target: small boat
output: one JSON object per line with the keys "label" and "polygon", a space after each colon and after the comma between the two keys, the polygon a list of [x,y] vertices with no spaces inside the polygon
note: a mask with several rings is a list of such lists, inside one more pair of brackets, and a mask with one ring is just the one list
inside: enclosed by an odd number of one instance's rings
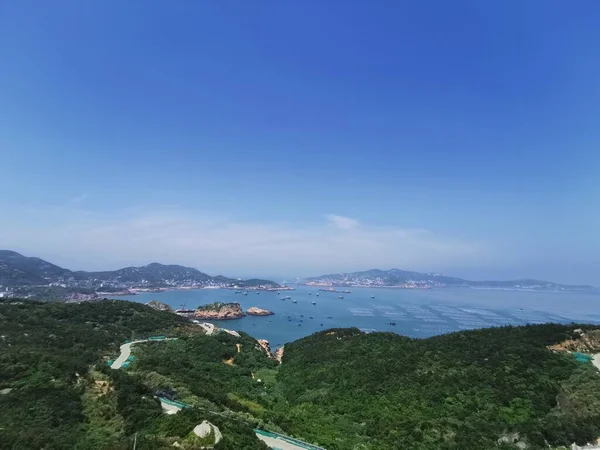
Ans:
{"label": "small boat", "polygon": [[311,319],[315,318],[313,316],[309,316],[310,320]]}
{"label": "small boat", "polygon": [[244,292],[243,295],[247,296],[248,294],[248,292]]}
{"label": "small boat", "polygon": [[186,303],[179,305],[181,306],[179,309],[175,310],[175,313],[180,314],[189,314],[194,313],[194,310],[193,310],[186,308],[187,302],[184,302]]}
{"label": "small boat", "polygon": [[347,290],[343,290],[340,292],[345,293],[351,293],[351,291]]}
{"label": "small boat", "polygon": [[328,319],[332,319],[332,316],[327,316]]}
{"label": "small boat", "polygon": [[241,293],[241,291],[237,291],[236,289],[235,294],[237,294]]}
{"label": "small boat", "polygon": [[309,295],[312,295],[312,293],[309,293]]}
{"label": "small boat", "polygon": [[297,303],[297,300],[293,299],[295,300],[292,300],[292,303]]}
{"label": "small boat", "polygon": [[342,296],[338,296],[339,299],[344,299],[344,297]]}
{"label": "small boat", "polygon": [[299,322],[298,326],[302,326],[301,325]]}
{"label": "small boat", "polygon": [[312,301],[311,304],[316,305],[316,302],[314,301]]}
{"label": "small boat", "polygon": [[320,326],[323,326],[323,323],[321,323]]}
{"label": "small boat", "polygon": [[286,296],[285,299],[291,299],[291,296]]}
{"label": "small boat", "polygon": [[260,293],[261,292],[256,292],[256,295],[259,295]]}
{"label": "small boat", "polygon": [[304,317],[304,315],[302,314],[299,316]]}
{"label": "small boat", "polygon": [[369,297],[372,299],[373,299],[376,297],[374,296]]}
{"label": "small boat", "polygon": [[319,293],[316,293],[317,298],[319,295]]}
{"label": "small boat", "polygon": [[395,322],[390,322],[389,324],[393,326],[397,325],[396,324]]}

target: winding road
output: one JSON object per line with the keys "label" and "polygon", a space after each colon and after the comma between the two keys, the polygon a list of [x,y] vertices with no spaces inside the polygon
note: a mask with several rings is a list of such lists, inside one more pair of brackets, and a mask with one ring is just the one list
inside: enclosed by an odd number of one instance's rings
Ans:
{"label": "winding road", "polygon": [[[120,354],[118,358],[109,366],[113,369],[120,369],[125,362],[127,361],[131,354],[131,346],[138,343],[149,342],[148,338],[143,340],[137,340],[123,344],[120,348]],[[167,338],[166,340],[171,339],[175,339],[173,338]]]}
{"label": "winding road", "polygon": [[[325,450],[312,445],[277,433],[268,432],[260,430],[255,430],[256,436],[274,450]],[[165,338],[163,339],[150,339],[136,340],[124,344],[120,346],[120,354],[117,358],[111,365],[111,369],[120,369],[128,360],[131,355],[131,346],[135,344],[147,342],[160,342],[170,340],[175,340],[178,338]],[[166,414],[175,414],[183,408],[176,403],[159,397],[161,406]],[[600,353],[599,356],[599,363],[600,365]]]}

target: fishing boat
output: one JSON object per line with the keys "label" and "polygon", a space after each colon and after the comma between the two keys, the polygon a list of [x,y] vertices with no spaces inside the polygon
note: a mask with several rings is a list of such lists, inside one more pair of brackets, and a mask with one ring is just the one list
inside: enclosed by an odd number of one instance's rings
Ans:
{"label": "fishing boat", "polygon": [[180,314],[189,314],[194,313],[194,310],[188,309],[186,307],[187,302],[184,302],[186,303],[179,305],[182,307],[180,308],[175,310],[175,313]]}

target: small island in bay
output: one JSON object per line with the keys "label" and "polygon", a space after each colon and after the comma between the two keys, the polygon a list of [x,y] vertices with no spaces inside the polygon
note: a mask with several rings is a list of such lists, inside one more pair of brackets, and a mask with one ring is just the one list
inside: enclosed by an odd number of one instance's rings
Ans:
{"label": "small island in bay", "polygon": [[230,303],[217,302],[199,306],[194,313],[195,318],[214,320],[225,320],[236,319],[244,317],[245,315],[239,303]]}
{"label": "small island in bay", "polygon": [[264,309],[259,308],[259,307],[254,306],[249,308],[246,312],[246,314],[256,316],[266,316],[275,314],[272,311]]}
{"label": "small island in bay", "polygon": [[146,304],[146,305],[156,310],[163,311],[174,312],[173,308],[169,305],[165,303],[161,302],[157,300],[153,300],[147,303]]}

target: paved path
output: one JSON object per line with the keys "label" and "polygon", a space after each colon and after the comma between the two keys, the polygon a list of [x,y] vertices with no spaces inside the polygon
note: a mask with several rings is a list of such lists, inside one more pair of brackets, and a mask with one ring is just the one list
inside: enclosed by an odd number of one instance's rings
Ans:
{"label": "paved path", "polygon": [[269,447],[274,450],[305,450],[305,447],[300,447],[284,440],[278,438],[274,438],[257,434],[255,435]]}
{"label": "paved path", "polygon": [[165,401],[165,399],[161,398],[159,398],[160,403],[163,410],[166,414],[170,415],[175,414],[181,410],[184,408],[170,402]]}
{"label": "paved path", "polygon": [[290,437],[276,433],[256,429],[255,432],[256,436],[266,444],[273,450],[324,450],[324,449]]}
{"label": "paved path", "polygon": [[[274,450],[295,450],[320,449],[309,444],[303,445],[299,440],[297,445],[293,439],[285,436],[272,433],[256,432],[256,436]],[[113,369],[120,369],[131,355],[131,346],[135,344],[147,342],[158,342],[178,339],[176,338],[166,338],[159,340],[153,340],[147,339],[141,340],[137,340],[121,345],[120,350],[121,352],[119,356],[110,366]],[[163,410],[167,415],[175,414],[183,408],[163,398],[159,398],[160,403]],[[600,365],[600,354],[597,354],[598,362]],[[213,413],[221,415],[219,413],[213,412]]]}
{"label": "paved path", "polygon": [[155,340],[157,339],[149,340],[151,339],[137,340],[121,345],[120,350],[121,352],[118,358],[109,366],[113,369],[120,369],[122,366],[128,359],[131,354],[131,346],[134,344],[146,342],[160,342],[170,340],[174,340],[178,338],[164,338],[166,339]]}

